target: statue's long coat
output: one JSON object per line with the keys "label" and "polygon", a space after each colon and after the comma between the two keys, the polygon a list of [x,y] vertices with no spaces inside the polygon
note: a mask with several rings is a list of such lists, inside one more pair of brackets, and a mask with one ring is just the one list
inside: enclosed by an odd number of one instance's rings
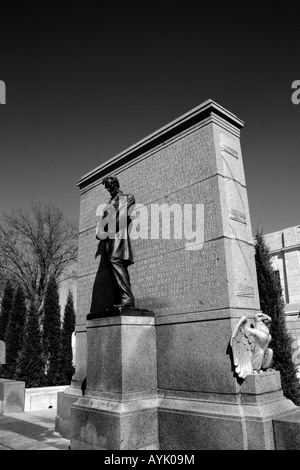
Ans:
{"label": "statue's long coat", "polygon": [[[127,265],[134,264],[132,248],[128,232],[128,227],[131,220],[129,216],[130,209],[135,203],[135,199],[133,195],[129,194],[124,194],[121,190],[117,195],[109,201],[109,205],[113,206],[115,219],[113,218],[112,228],[115,228],[115,233],[109,233],[110,228],[107,223],[104,229],[110,235],[105,239],[106,245],[106,259],[117,258],[124,260]],[[102,239],[101,235],[97,233],[97,239]]]}
{"label": "statue's long coat", "polygon": [[129,208],[135,204],[135,200],[133,195],[124,193],[120,191],[115,198],[111,199],[108,204],[111,204],[115,210],[115,220],[117,232],[113,238],[108,238],[107,233],[109,229],[108,224],[101,223],[103,220],[98,223],[96,231],[96,238],[100,240],[95,257],[100,256],[100,262],[93,287],[92,298],[90,310],[90,314],[99,314],[99,312],[104,312],[102,316],[106,316],[106,309],[111,307],[115,302],[111,274],[108,261],[113,257],[122,259],[128,265],[133,264],[133,255],[130,240],[128,233],[128,227],[131,220],[128,216]]}

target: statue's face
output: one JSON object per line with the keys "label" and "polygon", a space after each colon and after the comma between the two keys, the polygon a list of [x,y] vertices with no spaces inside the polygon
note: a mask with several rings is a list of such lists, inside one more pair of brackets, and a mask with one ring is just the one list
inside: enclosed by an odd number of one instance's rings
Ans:
{"label": "statue's face", "polygon": [[105,187],[112,197],[113,197],[119,192],[119,188],[115,185],[112,183],[107,182],[105,185]]}

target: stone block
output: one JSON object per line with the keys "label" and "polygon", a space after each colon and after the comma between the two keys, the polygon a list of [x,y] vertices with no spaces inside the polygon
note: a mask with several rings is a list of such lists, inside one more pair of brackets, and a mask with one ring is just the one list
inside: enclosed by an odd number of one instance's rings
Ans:
{"label": "stone block", "polygon": [[74,403],[82,396],[82,391],[71,386],[64,390],[64,392],[58,392],[57,397],[57,412],[55,422],[55,431],[59,433],[63,438],[70,439],[71,435],[71,408]]}
{"label": "stone block", "polygon": [[87,343],[88,347],[87,358],[87,390],[117,393],[129,393],[152,390],[156,392],[157,386],[155,320],[150,312],[148,317],[130,316],[123,316],[111,317],[88,320],[87,325]]}
{"label": "stone block", "polygon": [[236,385],[233,379],[233,372],[228,347],[232,326],[230,318],[212,321],[211,319],[201,320],[201,314],[198,314],[198,321],[177,323],[175,317],[172,324],[158,324],[157,329],[158,382],[158,388],[164,390],[181,390],[212,393],[236,393]]}
{"label": "stone block", "polygon": [[222,416],[199,416],[199,414],[188,414],[182,410],[182,412],[175,410],[167,412],[159,411],[160,450],[164,451],[181,450],[244,450],[242,421],[240,420]]}
{"label": "stone block", "polygon": [[25,397],[25,382],[21,381],[17,381],[6,379],[0,378],[0,413],[11,413],[22,412],[24,411]]}
{"label": "stone block", "polygon": [[[269,376],[265,380],[269,385],[257,383],[250,378],[247,390],[251,393],[223,393],[206,393],[191,391],[177,391],[159,390],[159,405],[158,409],[160,445],[160,450],[176,450],[180,449],[189,450],[237,450],[241,449],[248,450],[274,450],[275,446],[272,420],[286,415],[298,409],[292,402],[283,396],[282,390],[278,390],[278,374],[271,371]],[[254,388],[258,393],[253,394]]]}
{"label": "stone block", "polygon": [[76,402],[71,408],[72,417],[71,440],[71,450],[135,450],[158,449],[158,431],[157,398],[147,399],[140,397],[136,400],[124,401],[120,401],[103,399],[99,396],[93,398],[83,397]]}
{"label": "stone block", "polygon": [[281,382],[280,373],[277,371],[261,372],[257,374],[251,374],[246,377],[241,386],[240,391],[242,394],[253,395],[258,395],[262,394],[281,390]]}
{"label": "stone block", "polygon": [[276,450],[300,450],[300,412],[298,409],[297,411],[287,414],[284,416],[274,419],[273,420],[275,447]]}

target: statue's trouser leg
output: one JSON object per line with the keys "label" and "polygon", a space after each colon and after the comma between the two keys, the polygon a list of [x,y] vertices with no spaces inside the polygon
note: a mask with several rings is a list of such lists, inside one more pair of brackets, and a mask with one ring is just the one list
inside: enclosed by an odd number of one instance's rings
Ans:
{"label": "statue's trouser leg", "polygon": [[131,288],[130,280],[128,272],[127,267],[123,260],[116,258],[111,258],[110,261],[113,275],[117,285],[120,295],[122,301],[130,301],[134,304],[134,297],[132,293]]}

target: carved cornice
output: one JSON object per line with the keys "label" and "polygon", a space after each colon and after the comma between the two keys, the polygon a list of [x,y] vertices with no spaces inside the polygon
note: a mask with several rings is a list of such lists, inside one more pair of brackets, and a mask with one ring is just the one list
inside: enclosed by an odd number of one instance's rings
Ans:
{"label": "carved cornice", "polygon": [[123,168],[129,165],[134,160],[135,162],[152,152],[165,145],[180,135],[190,132],[196,128],[212,123],[217,124],[235,135],[239,136],[240,130],[245,124],[233,114],[212,100],[208,100],[155,132],[104,163],[95,169],[83,176],[77,183],[81,191],[84,192],[100,182],[98,181],[108,174],[112,173],[121,167]]}

